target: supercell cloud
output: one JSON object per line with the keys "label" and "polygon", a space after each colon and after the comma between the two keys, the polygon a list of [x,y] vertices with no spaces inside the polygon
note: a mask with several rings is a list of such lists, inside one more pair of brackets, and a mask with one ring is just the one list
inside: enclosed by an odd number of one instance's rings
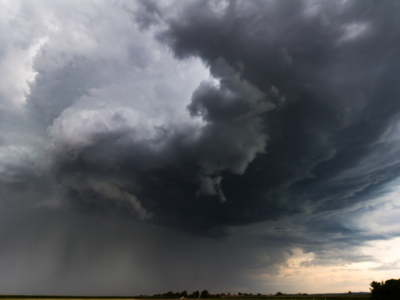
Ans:
{"label": "supercell cloud", "polygon": [[[398,201],[400,172],[400,88],[397,78],[400,71],[399,4],[387,1],[139,1],[21,1],[1,1],[0,26],[0,216],[0,286],[3,293],[28,294],[135,295],[206,288],[212,292],[344,292],[350,289],[367,291],[369,281],[390,278],[399,269],[398,258],[389,255],[390,249],[395,249],[400,232],[400,205]],[[323,275],[320,287],[312,286],[318,272]]]}

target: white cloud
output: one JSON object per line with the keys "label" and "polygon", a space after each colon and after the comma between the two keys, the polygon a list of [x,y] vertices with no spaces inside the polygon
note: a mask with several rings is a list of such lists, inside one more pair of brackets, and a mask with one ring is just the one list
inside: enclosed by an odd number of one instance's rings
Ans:
{"label": "white cloud", "polygon": [[343,26],[343,33],[342,37],[338,40],[339,43],[352,41],[355,40],[360,37],[367,32],[368,28],[369,27],[367,23],[363,23],[358,22],[349,24]]}

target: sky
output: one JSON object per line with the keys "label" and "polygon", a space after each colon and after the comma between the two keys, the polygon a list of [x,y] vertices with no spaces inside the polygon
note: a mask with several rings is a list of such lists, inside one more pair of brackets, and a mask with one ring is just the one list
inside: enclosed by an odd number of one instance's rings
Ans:
{"label": "sky", "polygon": [[169,1],[129,0],[0,0],[0,294],[80,295],[133,295],[208,289],[212,293],[287,293],[368,292],[370,282],[400,277],[400,86],[398,82],[400,71],[400,3],[395,1],[349,0],[345,1],[211,0]]}

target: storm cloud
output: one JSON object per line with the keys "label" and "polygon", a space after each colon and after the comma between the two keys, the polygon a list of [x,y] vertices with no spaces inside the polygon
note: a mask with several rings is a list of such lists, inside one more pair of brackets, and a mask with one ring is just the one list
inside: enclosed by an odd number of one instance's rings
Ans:
{"label": "storm cloud", "polygon": [[[393,2],[361,1],[113,1],[36,1],[1,2],[0,65],[0,182],[2,215],[0,239],[7,241],[0,249],[0,287],[7,293],[66,294],[136,294],[207,288],[213,292],[277,292],[278,288],[292,288],[278,279],[293,277],[284,270],[290,270],[292,260],[302,253],[298,268],[304,270],[321,267],[340,267],[370,262],[369,271],[396,270],[399,260],[384,261],[362,250],[372,243],[400,237],[398,193],[400,141],[400,88],[396,80],[400,70],[399,5]],[[302,285],[288,281],[294,290]],[[38,276],[31,278],[37,269],[42,270]]]}

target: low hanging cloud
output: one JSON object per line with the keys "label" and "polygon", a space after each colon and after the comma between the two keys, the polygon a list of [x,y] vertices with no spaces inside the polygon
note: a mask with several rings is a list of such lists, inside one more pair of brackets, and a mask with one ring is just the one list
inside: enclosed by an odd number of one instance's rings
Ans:
{"label": "low hanging cloud", "polygon": [[226,201],[226,197],[225,197],[221,188],[221,186],[222,176],[219,176],[212,178],[213,177],[203,176],[199,178],[200,184],[200,186],[198,192],[197,190],[197,195],[205,195],[218,196],[221,202],[222,202]]}
{"label": "low hanging cloud", "polygon": [[211,67],[210,71],[220,83],[216,85],[211,82],[203,82],[194,92],[192,100],[188,107],[190,114],[195,117],[201,117],[207,124],[202,130],[201,142],[197,146],[202,157],[199,163],[205,174],[212,174],[219,171],[227,170],[240,175],[244,173],[249,163],[253,161],[258,153],[264,153],[267,145],[267,136],[264,132],[264,124],[261,115],[276,108],[275,104],[267,99],[266,95],[246,81],[241,79],[239,74],[222,59],[217,59]]}
{"label": "low hanging cloud", "polygon": [[400,264],[400,260],[396,260],[396,261],[384,263],[379,266],[372,268],[371,269],[371,270],[376,271],[381,271],[394,270],[398,270],[400,267],[399,262]]}

